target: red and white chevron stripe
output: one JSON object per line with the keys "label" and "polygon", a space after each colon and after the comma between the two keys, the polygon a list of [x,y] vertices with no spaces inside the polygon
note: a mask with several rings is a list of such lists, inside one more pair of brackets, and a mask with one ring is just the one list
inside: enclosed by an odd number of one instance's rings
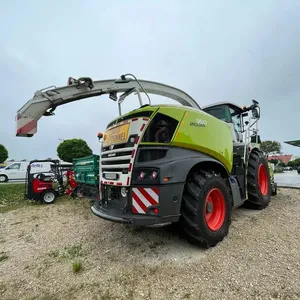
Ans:
{"label": "red and white chevron stripe", "polygon": [[[139,130],[138,135],[136,138],[135,143],[133,148],[131,157],[128,170],[128,175],[126,183],[126,186],[129,186],[130,184],[132,172],[134,162],[136,155],[137,150],[140,139],[146,127],[146,125],[149,119],[147,118],[142,118],[142,119],[142,124]],[[141,118],[135,118],[131,120],[133,121],[131,122],[137,121]]]}
{"label": "red and white chevron stripe", "polygon": [[159,203],[159,193],[158,188],[132,188],[132,211],[133,213],[146,214],[148,207],[151,206],[158,205]]}
{"label": "red and white chevron stripe", "polygon": [[37,120],[27,117],[21,117],[19,114],[16,118],[17,129],[16,134],[18,136],[24,136],[31,135],[35,134],[37,131]]}

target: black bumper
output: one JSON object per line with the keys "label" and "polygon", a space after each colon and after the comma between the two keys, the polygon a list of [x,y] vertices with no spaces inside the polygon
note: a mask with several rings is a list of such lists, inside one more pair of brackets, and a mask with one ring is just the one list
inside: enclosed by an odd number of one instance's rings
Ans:
{"label": "black bumper", "polygon": [[136,213],[132,213],[132,200],[131,193],[132,187],[129,188],[128,196],[127,199],[120,200],[114,199],[107,201],[104,196],[102,201],[95,201],[94,205],[91,208],[92,212],[97,216],[110,221],[131,224],[139,226],[162,226],[179,221],[181,202],[184,185],[184,183],[179,183],[177,184],[173,184],[156,186],[159,190],[160,199],[157,207],[160,212],[156,215],[150,211],[144,214]]}
{"label": "black bumper", "polygon": [[107,220],[119,223],[123,223],[135,225],[140,226],[156,226],[154,225],[161,226],[166,225],[178,221],[179,216],[175,216],[157,217],[144,215],[130,214],[119,214],[116,212],[109,211],[109,212],[97,207],[95,203],[91,208],[92,212],[97,216]]}

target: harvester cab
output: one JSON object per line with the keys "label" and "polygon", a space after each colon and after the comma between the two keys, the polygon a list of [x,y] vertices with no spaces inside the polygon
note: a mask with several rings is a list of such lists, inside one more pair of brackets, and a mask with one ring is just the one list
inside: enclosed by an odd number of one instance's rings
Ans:
{"label": "harvester cab", "polygon": [[[131,74],[127,74],[116,80],[95,81],[86,77],[69,80],[67,86],[39,91],[17,112],[17,136],[31,137],[36,133],[38,120],[43,116],[52,116],[58,106],[82,99],[106,94],[118,104],[119,116],[108,124],[104,133],[98,135],[101,145],[99,165],[99,196],[90,209],[95,215],[107,220],[143,226],[154,227],[177,223],[180,232],[191,242],[203,247],[214,246],[227,235],[230,227],[232,210],[244,204],[257,209],[266,208],[270,202],[271,184],[268,162],[260,149],[260,139],[258,133],[258,121],[260,117],[259,104],[254,100],[251,106],[244,108],[228,103],[214,104],[201,109],[198,103],[189,95],[183,91],[165,84],[138,79]],[[121,105],[125,98],[135,92],[139,101],[139,107],[123,115]],[[180,105],[152,105],[149,94],[161,95],[177,101]],[[147,96],[148,102],[144,105],[141,92]]]}
{"label": "harvester cab", "polygon": [[[250,156],[251,150],[260,149],[261,141],[259,133],[260,108],[258,102],[253,99],[252,103],[249,107],[245,106],[241,107],[233,103],[227,102],[220,102],[203,107],[204,111],[229,124],[231,128],[233,144],[233,168],[231,174],[236,175],[239,181],[240,187],[243,197],[247,198],[246,178],[242,170],[246,170]],[[270,177],[272,195],[277,195],[277,185],[274,180],[274,174],[270,168],[270,164],[268,164]]]}

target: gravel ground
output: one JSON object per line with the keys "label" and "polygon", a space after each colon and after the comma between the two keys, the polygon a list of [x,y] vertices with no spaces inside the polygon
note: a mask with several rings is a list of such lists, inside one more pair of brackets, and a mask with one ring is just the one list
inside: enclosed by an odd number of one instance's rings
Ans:
{"label": "gravel ground", "polygon": [[[234,212],[232,225],[228,237],[214,248],[207,250],[197,248],[178,238],[177,234],[167,228],[139,230],[106,221],[94,216],[89,210],[90,202],[81,200],[65,200],[49,206],[45,205],[26,206],[19,209],[1,214],[0,241],[0,299],[153,299],[300,299],[300,190],[280,189],[268,208],[262,211],[256,211],[240,208]],[[80,262],[82,267],[78,272],[73,272],[72,266],[73,262]]]}

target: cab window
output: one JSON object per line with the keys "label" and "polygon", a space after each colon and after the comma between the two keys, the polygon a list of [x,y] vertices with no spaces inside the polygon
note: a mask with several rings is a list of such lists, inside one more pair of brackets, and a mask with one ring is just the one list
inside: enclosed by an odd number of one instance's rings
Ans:
{"label": "cab window", "polygon": [[19,170],[20,169],[20,165],[22,164],[18,163],[14,163],[16,164],[12,164],[5,169],[8,170]]}
{"label": "cab window", "polygon": [[242,131],[241,128],[241,115],[238,111],[233,109],[234,108],[229,108],[231,116],[232,122],[236,131],[240,132]]}
{"label": "cab window", "polygon": [[231,123],[231,118],[230,113],[227,106],[221,105],[219,106],[211,107],[204,109],[205,112],[219,119],[228,123]]}

